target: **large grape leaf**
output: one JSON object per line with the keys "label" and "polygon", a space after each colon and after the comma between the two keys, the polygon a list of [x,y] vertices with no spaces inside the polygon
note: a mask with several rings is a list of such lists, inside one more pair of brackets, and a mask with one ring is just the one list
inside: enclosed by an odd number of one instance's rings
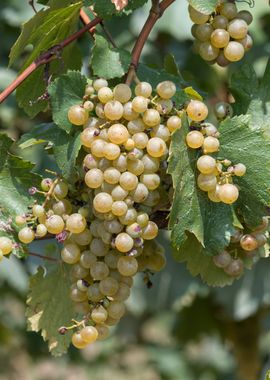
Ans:
{"label": "large grape leaf", "polygon": [[266,206],[270,204],[270,194],[269,190],[270,182],[270,142],[264,138],[262,130],[255,130],[250,125],[251,117],[248,115],[242,115],[231,119],[227,119],[220,124],[219,130],[221,134],[220,141],[221,145],[221,149],[219,153],[220,158],[226,158],[230,160],[235,164],[240,162],[247,166],[247,170],[246,175],[242,177],[234,177],[234,182],[239,186],[240,192],[239,200],[236,204],[236,209],[238,213],[242,214],[246,222],[251,226],[260,224],[262,216],[266,214]]}
{"label": "large grape leaf", "polygon": [[218,0],[189,0],[190,5],[197,10],[202,13],[206,14],[210,14],[215,11],[215,9],[218,3]]}
{"label": "large grape leaf", "polygon": [[[42,10],[33,16],[33,18],[23,25],[22,33],[11,49],[10,58],[10,65],[14,64],[15,61],[29,44],[34,45],[22,68],[22,71],[29,65],[42,53],[55,46],[69,35],[76,30],[80,10],[82,3],[78,2],[65,7],[51,10],[51,9]],[[30,117],[34,117],[39,112],[47,108],[47,101],[36,101],[45,92],[46,86],[44,79],[44,68],[40,68],[27,78],[25,82],[20,86],[17,92],[17,96],[18,104],[28,113]],[[78,68],[80,65],[80,53],[73,43],[72,45],[59,52],[59,60],[50,64],[49,75],[55,74],[59,74],[59,71],[67,70],[67,68]]]}
{"label": "large grape leaf", "polygon": [[69,108],[73,105],[82,103],[83,98],[87,81],[86,77],[82,75],[77,71],[68,71],[68,73],[61,76],[51,83],[48,89],[50,96],[50,100],[54,122],[61,128],[69,133],[72,129],[72,125],[69,121],[67,116]]}
{"label": "large grape leaf", "polygon": [[31,129],[28,133],[24,134],[18,143],[21,149],[25,149],[33,146],[39,144],[45,144],[52,148],[54,155],[55,160],[60,170],[63,177],[72,183],[76,181],[76,161],[81,147],[80,136],[80,131],[76,131],[75,133],[71,134],[66,133],[65,131],[57,126],[53,123],[48,123],[39,125]]}
{"label": "large grape leaf", "polygon": [[224,204],[211,202],[205,194],[197,188],[196,179],[198,175],[196,169],[197,151],[188,149],[185,142],[185,136],[188,130],[188,124],[186,118],[183,118],[183,127],[173,135],[170,152],[168,173],[172,175],[174,190],[174,198],[170,215],[170,219],[169,226],[172,232],[172,245],[178,249],[180,258],[184,243],[187,239],[187,232],[194,234],[197,239],[206,250],[208,254],[216,254],[229,244],[230,237],[234,230],[233,223],[233,214],[231,208]]}
{"label": "large grape leaf", "polygon": [[94,75],[108,79],[119,78],[123,76],[128,70],[130,64],[131,58],[130,53],[122,49],[111,48],[109,44],[105,38],[100,35],[96,35],[95,40],[95,44],[92,50],[91,61],[90,63],[93,70]]}
{"label": "large grape leaf", "polygon": [[69,295],[70,285],[69,269],[67,265],[59,264],[55,264],[54,268],[45,274],[45,270],[39,266],[37,273],[30,278],[30,289],[27,300],[27,305],[26,316],[28,320],[28,330],[37,332],[40,331],[44,340],[48,342],[49,350],[53,355],[57,356],[66,352],[70,344],[71,334],[60,335],[57,330],[62,326],[70,325],[71,319],[75,316],[72,302]]}
{"label": "large grape leaf", "polygon": [[230,87],[236,101],[233,105],[235,113],[239,115],[242,114],[251,114],[251,119],[250,126],[254,129],[261,129],[266,132],[267,137],[270,133],[270,59],[267,64],[263,78],[259,80],[254,69],[251,65],[247,64],[242,65],[236,72],[232,74],[230,81]]}

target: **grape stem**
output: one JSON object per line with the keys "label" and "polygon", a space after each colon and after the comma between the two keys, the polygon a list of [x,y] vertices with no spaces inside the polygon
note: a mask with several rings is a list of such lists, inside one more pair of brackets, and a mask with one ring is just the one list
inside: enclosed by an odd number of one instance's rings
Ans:
{"label": "grape stem", "polygon": [[164,12],[175,0],[162,0],[159,4],[159,0],[152,0],[152,6],[148,17],[137,39],[132,51],[132,55],[131,62],[126,78],[126,84],[130,85],[134,79],[139,62],[142,51],[145,44],[155,24],[163,14]]}
{"label": "grape stem", "polygon": [[21,73],[0,95],[0,104],[23,82],[35,71],[41,66],[50,62],[58,58],[59,58],[59,54],[62,50],[64,48],[69,45],[85,33],[85,32],[93,30],[96,25],[101,23],[102,19],[99,17],[97,17],[88,23],[82,28],[77,31],[58,44],[52,47],[45,52],[41,54]]}
{"label": "grape stem", "polygon": [[32,256],[40,258],[44,260],[52,261],[54,262],[58,262],[59,260],[55,258],[39,254],[38,253],[28,252],[27,254],[30,256]]}

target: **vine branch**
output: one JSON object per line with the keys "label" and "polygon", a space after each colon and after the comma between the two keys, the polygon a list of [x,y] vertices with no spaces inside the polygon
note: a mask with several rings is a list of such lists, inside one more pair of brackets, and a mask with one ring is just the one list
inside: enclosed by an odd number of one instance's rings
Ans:
{"label": "vine branch", "polygon": [[27,78],[36,70],[41,66],[50,62],[55,59],[59,57],[59,52],[64,48],[73,42],[81,36],[86,32],[90,30],[102,21],[101,17],[96,17],[96,18],[74,33],[58,44],[52,47],[45,52],[39,55],[34,62],[33,62],[13,81],[0,95],[0,104]]}
{"label": "vine branch", "polygon": [[42,259],[45,260],[49,261],[58,262],[59,260],[55,258],[39,254],[38,253],[28,252],[28,255],[31,256],[37,257]]}
{"label": "vine branch", "polygon": [[139,62],[142,51],[145,44],[154,26],[159,19],[163,15],[164,11],[176,0],[163,0],[159,4],[159,0],[152,0],[152,6],[148,17],[143,27],[133,48],[132,53],[132,57],[130,67],[126,79],[126,84],[130,85],[134,78]]}

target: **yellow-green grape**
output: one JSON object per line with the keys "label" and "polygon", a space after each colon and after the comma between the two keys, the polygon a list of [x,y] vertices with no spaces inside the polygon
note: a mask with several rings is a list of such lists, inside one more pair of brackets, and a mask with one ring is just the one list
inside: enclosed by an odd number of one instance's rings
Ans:
{"label": "yellow-green grape", "polygon": [[149,190],[154,190],[158,188],[160,184],[160,178],[158,174],[153,173],[151,174],[142,174],[140,177],[140,182],[144,184],[147,188]]}
{"label": "yellow-green grape", "polygon": [[143,115],[143,121],[148,127],[152,127],[157,125],[159,124],[161,120],[160,115],[158,111],[154,109],[149,109],[145,111]]}
{"label": "yellow-green grape", "polygon": [[111,142],[119,145],[125,143],[129,137],[129,133],[126,127],[122,124],[113,124],[108,130],[108,137]]}
{"label": "yellow-green grape", "polygon": [[143,183],[139,183],[136,188],[130,194],[135,203],[140,203],[144,202],[147,198],[149,194],[149,192],[147,188]]}
{"label": "yellow-green grape", "polygon": [[204,137],[202,133],[198,131],[192,131],[188,133],[186,137],[186,142],[189,148],[196,149],[201,148],[204,142]]}
{"label": "yellow-green grape", "polygon": [[107,148],[107,143],[101,139],[95,139],[91,144],[91,153],[96,157],[100,158],[104,157],[105,153],[105,148]]}
{"label": "yellow-green grape", "polygon": [[230,204],[234,203],[238,198],[239,196],[239,191],[237,187],[235,185],[231,184],[223,184],[225,185],[221,185],[219,188],[218,194],[220,199],[223,203]]}
{"label": "yellow-green grape", "polygon": [[142,231],[142,238],[146,240],[151,240],[155,238],[158,234],[158,227],[155,222],[149,221],[147,225]]}
{"label": "yellow-green grape", "polygon": [[72,211],[72,204],[67,199],[63,199],[58,201],[52,205],[52,209],[54,213],[54,214],[62,216],[64,214],[70,214]]}
{"label": "yellow-green grape", "polygon": [[214,172],[216,168],[216,160],[212,157],[208,155],[204,155],[200,157],[197,162],[197,167],[199,171],[203,174],[210,174]]}
{"label": "yellow-green grape", "polygon": [[145,98],[149,98],[151,96],[152,90],[152,85],[147,82],[141,82],[135,86],[135,92],[136,96],[144,96]]}
{"label": "yellow-green grape", "polygon": [[53,183],[53,180],[50,178],[44,178],[41,182],[41,187],[43,191],[49,191]]}
{"label": "yellow-green grape", "polygon": [[93,87],[97,92],[100,88],[104,87],[107,87],[108,85],[108,84],[107,80],[106,80],[102,78],[100,78],[96,79],[93,83]]}
{"label": "yellow-green grape", "polygon": [[114,202],[113,202],[111,210],[114,215],[116,216],[120,216],[125,215],[128,209],[128,208],[127,204],[123,201],[116,201]]}
{"label": "yellow-green grape", "polygon": [[39,205],[34,205],[32,209],[32,211],[33,215],[37,217],[41,217],[45,215],[45,210],[43,206]]}
{"label": "yellow-green grape", "polygon": [[215,104],[214,110],[215,116],[216,116],[218,120],[222,120],[229,116],[230,117],[234,116],[233,115],[233,111],[232,107],[229,103],[225,102],[218,102],[220,103]]}
{"label": "yellow-green grape", "polygon": [[[90,251],[96,255],[96,256],[101,257],[106,255],[109,249],[109,246],[102,241],[102,240],[98,238],[94,238],[91,243],[90,246]],[[103,228],[101,228],[101,232],[103,235]],[[102,236],[101,234],[98,235]],[[101,227],[103,226],[101,225],[100,225]]]}
{"label": "yellow-green grape", "polygon": [[198,187],[203,191],[204,191],[208,192],[213,190],[216,188],[217,182],[216,176],[211,174],[207,175],[203,174],[199,174],[197,181],[198,185]]}
{"label": "yellow-green grape", "polygon": [[97,261],[99,262],[94,263],[92,267],[90,269],[90,273],[93,279],[96,280],[100,281],[108,277],[109,273],[109,269],[107,265],[103,262],[101,261]]}
{"label": "yellow-green grape", "polygon": [[206,105],[202,102],[198,100],[191,100],[188,105],[186,111],[189,118],[194,121],[198,122],[202,121],[206,119],[208,115],[208,109]]}
{"label": "yellow-green grape", "polygon": [[247,36],[242,39],[237,41],[243,45],[245,51],[247,51],[251,49],[253,45],[253,40],[251,36],[249,35],[245,35]]}
{"label": "yellow-green grape", "polygon": [[103,173],[100,169],[96,169],[90,169],[85,175],[85,182],[88,187],[94,189],[99,188],[103,182],[104,178]]}
{"label": "yellow-green grape", "polygon": [[46,226],[43,224],[38,224],[36,228],[36,236],[40,238],[46,236],[48,231]]}
{"label": "yellow-green grape", "polygon": [[176,92],[176,88],[175,84],[171,81],[163,81],[158,84],[156,90],[159,96],[164,99],[168,99],[172,98],[175,94]]}
{"label": "yellow-green grape", "polygon": [[111,195],[113,200],[116,201],[120,201],[124,200],[127,196],[128,195],[128,191],[124,189],[119,185],[112,190]]}
{"label": "yellow-green grape", "polygon": [[239,177],[244,176],[246,172],[246,166],[244,164],[240,163],[238,165],[237,163],[234,167],[234,174]]}
{"label": "yellow-green grape", "polygon": [[144,172],[144,165],[142,161],[137,159],[138,160],[129,160],[128,163],[127,167],[128,171],[138,176]]}
{"label": "yellow-green grape", "polygon": [[71,106],[68,111],[68,118],[71,124],[79,126],[85,124],[88,118],[88,114],[87,110],[79,105],[73,105],[75,106]]}
{"label": "yellow-green grape", "polygon": [[119,84],[114,88],[113,92],[114,94],[114,99],[122,103],[127,103],[130,99],[132,95],[132,94],[131,90],[129,86],[125,84]]}
{"label": "yellow-green grape", "polygon": [[92,253],[93,252],[87,251],[83,251],[80,257],[80,265],[84,268],[89,269],[97,260],[97,256]]}
{"label": "yellow-green grape", "polygon": [[113,94],[112,90],[108,87],[103,87],[98,90],[98,98],[102,103],[106,103],[111,100],[112,100],[114,95]]}
{"label": "yellow-green grape", "polygon": [[167,149],[166,144],[163,140],[158,137],[154,137],[150,139],[149,138],[146,149],[147,149],[147,153],[152,157],[156,158],[161,157],[165,154]]}
{"label": "yellow-green grape", "polygon": [[236,41],[230,41],[228,45],[224,48],[224,55],[229,61],[234,62],[241,60],[243,58],[245,51],[245,50],[242,44]]}
{"label": "yellow-green grape", "polygon": [[116,100],[112,100],[114,101],[109,101],[109,102],[105,104],[104,109],[105,117],[110,120],[119,120],[123,115],[123,108],[122,104],[118,101]]}
{"label": "yellow-green grape", "polygon": [[221,202],[219,195],[219,185],[217,185],[216,188],[210,191],[208,191],[208,198],[213,202],[217,203]]}
{"label": "yellow-green grape", "polygon": [[67,183],[62,180],[56,184],[54,188],[53,193],[58,199],[62,199],[66,197],[68,193],[68,187]]}
{"label": "yellow-green grape", "polygon": [[193,26],[196,26],[195,32],[195,36],[199,41],[204,42],[208,41],[210,38],[213,31],[213,29],[212,25],[208,24],[206,24],[198,25],[194,24]]}
{"label": "yellow-green grape", "polygon": [[28,227],[25,227],[19,231],[18,236],[19,239],[22,243],[27,244],[31,243],[34,239],[35,238],[35,234],[33,230],[32,229]]}
{"label": "yellow-green grape", "polygon": [[95,93],[95,90],[93,86],[89,84],[88,84],[85,89],[85,95],[91,96],[92,95]]}
{"label": "yellow-green grape", "polygon": [[[113,143],[107,143],[104,148],[104,156],[109,160],[116,160],[120,155],[121,151],[118,145]],[[91,147],[92,151],[93,151],[93,146],[92,149]]]}
{"label": "yellow-green grape", "polygon": [[207,41],[200,44],[199,51],[200,56],[206,61],[211,61],[215,60],[218,56],[220,51],[217,47],[213,46],[209,41]]}
{"label": "yellow-green grape", "polygon": [[139,116],[139,114],[133,110],[132,106],[132,102],[128,102],[123,105],[124,112],[123,113],[123,117],[125,120],[132,121],[138,118]]}
{"label": "yellow-green grape", "polygon": [[138,214],[137,218],[137,222],[140,226],[141,227],[146,227],[149,221],[149,217],[148,214],[142,212]]}
{"label": "yellow-green grape", "polygon": [[171,134],[168,128],[166,127],[162,124],[159,125],[153,128],[152,131],[150,133],[151,137],[158,137],[167,142],[170,140]]}
{"label": "yellow-green grape", "polygon": [[203,148],[205,153],[213,153],[218,151],[220,146],[219,140],[217,138],[210,136],[209,136],[205,138],[203,144]]}
{"label": "yellow-green grape", "polygon": [[148,103],[149,101],[146,97],[140,96],[136,96],[132,101],[132,107],[134,111],[138,113],[142,113],[146,111],[148,107]]}
{"label": "yellow-green grape", "polygon": [[128,138],[128,140],[126,141],[124,145],[125,149],[129,151],[135,148],[135,143],[133,139],[132,138]]}
{"label": "yellow-green grape", "polygon": [[134,190],[137,186],[138,184],[138,180],[137,176],[132,173],[128,172],[125,172],[121,174],[119,182],[121,187],[125,190],[130,191]]}
{"label": "yellow-green grape", "polygon": [[25,225],[26,221],[26,217],[21,215],[17,215],[15,218],[15,223],[19,226]]}
{"label": "yellow-green grape", "polygon": [[78,349],[83,349],[87,347],[88,343],[84,340],[83,339],[80,333],[81,332],[76,332],[72,334],[71,341],[74,347],[76,347]]}
{"label": "yellow-green grape", "polygon": [[241,247],[246,251],[252,251],[258,248],[258,243],[255,237],[249,234],[246,234],[241,238],[240,243]]}
{"label": "yellow-green grape", "polygon": [[108,313],[106,309],[101,305],[99,305],[92,310],[91,315],[91,319],[96,323],[100,324],[105,322],[108,316]]}
{"label": "yellow-green grape", "polygon": [[3,255],[7,255],[8,254],[12,251],[13,247],[13,243],[12,243],[11,239],[10,239],[6,237],[2,236],[1,238],[0,236],[0,250],[1,250]]}
{"label": "yellow-green grape", "polygon": [[97,329],[93,326],[85,326],[80,332],[81,336],[83,340],[84,341],[88,344],[94,343],[97,339],[98,337],[98,333]]}
{"label": "yellow-green grape", "polygon": [[95,112],[97,116],[101,119],[104,119],[105,117],[104,106],[105,105],[101,103],[97,103],[95,108]]}
{"label": "yellow-green grape", "polygon": [[90,244],[93,238],[91,233],[89,229],[86,228],[83,232],[75,234],[74,234],[73,238],[74,240],[78,245],[85,246]]}
{"label": "yellow-green grape", "polygon": [[66,222],[66,226],[67,230],[73,233],[77,233],[76,234],[80,233],[84,231],[86,227],[86,220],[83,216],[78,213],[74,213],[67,218]]}
{"label": "yellow-green grape", "polygon": [[61,251],[61,257],[64,262],[68,264],[73,264],[77,263],[80,259],[80,250],[78,246],[78,245],[71,243],[66,243]]}
{"label": "yellow-green grape", "polygon": [[85,101],[83,104],[83,108],[87,110],[88,111],[92,111],[94,108],[94,103],[88,100],[89,101]]}
{"label": "yellow-green grape", "polygon": [[64,230],[65,224],[61,216],[57,215],[52,215],[46,220],[45,225],[49,233],[54,234],[56,234],[55,235],[60,233]]}
{"label": "yellow-green grape", "polygon": [[244,20],[249,26],[251,24],[253,20],[253,16],[252,15],[249,11],[245,10],[242,10],[238,12],[236,17],[238,18],[236,19],[240,19]]}
{"label": "yellow-green grape", "polygon": [[171,116],[167,121],[166,125],[170,132],[172,133],[178,129],[180,129],[182,125],[182,121],[181,121],[180,117],[176,116]]}
{"label": "yellow-green grape", "polygon": [[248,26],[246,22],[244,20],[240,19],[233,19],[229,24],[227,29],[230,36],[235,39],[242,39],[245,37],[246,37],[248,30]]}
{"label": "yellow-green grape", "polygon": [[93,302],[97,302],[101,301],[104,297],[104,295],[100,292],[99,288],[99,284],[98,283],[94,283],[88,287],[87,294],[88,299]]}
{"label": "yellow-green grape", "polygon": [[115,246],[117,250],[124,253],[128,252],[133,248],[134,244],[134,240],[126,233],[122,232],[116,236],[115,242]]}
{"label": "yellow-green grape", "polygon": [[[130,287],[126,284],[122,282],[120,282],[119,285],[119,287],[116,293],[114,294],[113,299],[116,301],[124,301],[128,299],[130,295]],[[108,321],[105,322],[108,324]]]}
{"label": "yellow-green grape", "polygon": [[219,48],[223,48],[228,45],[228,44],[230,40],[230,36],[228,32],[226,30],[222,29],[215,29],[211,35],[211,43],[214,47]]}
{"label": "yellow-green grape", "polygon": [[119,301],[111,301],[107,309],[108,313],[109,316],[115,319],[119,319],[124,315],[125,311],[125,306],[123,302]]}
{"label": "yellow-green grape", "polygon": [[204,24],[209,20],[210,16],[202,13],[198,11],[190,5],[189,5],[188,9],[191,20],[196,24]]}
{"label": "yellow-green grape", "polygon": [[104,178],[105,181],[109,184],[113,185],[118,184],[121,175],[120,171],[113,167],[110,167],[106,169],[103,174]]}
{"label": "yellow-green grape", "polygon": [[93,201],[93,205],[96,211],[97,211],[101,213],[106,213],[111,211],[113,200],[111,195],[104,192],[100,192],[102,193],[97,194],[94,199]]}
{"label": "yellow-green grape", "polygon": [[[111,297],[115,295],[118,290],[119,287],[118,282],[117,280],[111,277],[106,277],[105,279],[101,280],[99,285],[100,291],[102,294],[108,297]],[[102,322],[97,322],[97,321],[95,322],[100,323]]]}
{"label": "yellow-green grape", "polygon": [[160,99],[156,101],[156,110],[162,115],[164,115],[169,114],[172,110],[174,105],[171,99]]}
{"label": "yellow-green grape", "polygon": [[121,257],[120,257],[117,264],[117,268],[119,272],[122,276],[126,276],[129,277],[133,276],[137,273],[138,269],[138,263],[135,257],[123,256]]}
{"label": "yellow-green grape", "polygon": [[94,327],[97,329],[98,333],[98,340],[102,340],[106,339],[109,335],[109,329],[106,325],[102,324],[98,324]]}
{"label": "yellow-green grape", "polygon": [[258,247],[260,247],[264,246],[267,242],[267,238],[264,233],[257,233],[253,235],[255,236],[253,237],[255,237],[258,244]]}
{"label": "yellow-green grape", "polygon": [[236,17],[237,13],[237,8],[235,4],[231,3],[224,3],[222,4],[221,5],[220,14],[227,18],[229,20],[231,20]]}
{"label": "yellow-green grape", "polygon": [[216,29],[222,29],[226,30],[228,25],[228,20],[225,16],[221,15],[218,15],[214,17],[212,24],[215,30]]}
{"label": "yellow-green grape", "polygon": [[158,272],[162,270],[165,267],[166,263],[166,259],[164,255],[156,253],[152,255],[147,258],[147,267],[150,271],[154,272]]}
{"label": "yellow-green grape", "polygon": [[79,290],[74,283],[75,286],[72,286],[71,288],[70,295],[70,299],[74,302],[79,303],[83,302],[87,300],[87,296],[86,292],[83,291],[83,292]]}
{"label": "yellow-green grape", "polygon": [[88,127],[83,130],[80,136],[80,139],[83,146],[90,148],[94,140],[96,140],[100,132],[99,131],[96,127]]}

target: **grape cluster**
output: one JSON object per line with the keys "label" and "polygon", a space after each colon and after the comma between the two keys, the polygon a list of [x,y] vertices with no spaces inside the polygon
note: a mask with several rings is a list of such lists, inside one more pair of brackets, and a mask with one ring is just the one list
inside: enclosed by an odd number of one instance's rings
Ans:
{"label": "grape cluster", "polygon": [[219,66],[224,67],[228,66],[231,62],[235,62],[241,60],[246,52],[252,47],[253,43],[252,37],[248,33],[248,26],[253,20],[252,14],[246,10],[238,11],[235,2],[220,0],[215,12],[210,15],[206,15],[199,12],[190,5],[189,6],[189,14],[191,19],[194,23],[191,30],[192,34],[195,38],[194,49],[203,59],[211,64],[217,63]]}
{"label": "grape cluster", "polygon": [[[239,193],[237,186],[232,183],[234,176],[243,176],[246,171],[245,165],[241,163],[234,165],[227,159],[219,160],[212,156],[219,151],[220,146],[218,129],[212,124],[204,121],[208,115],[208,108],[201,100],[191,100],[186,109],[187,115],[190,120],[190,131],[186,137],[186,143],[189,148],[194,149],[199,149],[202,153],[196,163],[199,173],[197,180],[198,187],[203,191],[207,193],[210,200],[214,202],[222,202],[226,204],[232,204],[238,199]],[[218,119],[222,119],[232,114],[231,106],[227,103],[217,103],[215,108],[215,112]]]}
{"label": "grape cluster", "polygon": [[249,266],[256,262],[260,257],[260,250],[267,242],[268,237],[269,237],[268,233],[269,221],[268,217],[264,217],[261,225],[260,225],[254,229],[249,228],[246,226],[241,230],[237,228],[232,238],[231,236],[230,244],[227,249],[221,252],[217,255],[213,257],[213,261],[216,266],[223,269],[225,273],[232,277],[239,277],[243,274],[245,267],[245,261],[252,259],[252,263],[248,262]]}

